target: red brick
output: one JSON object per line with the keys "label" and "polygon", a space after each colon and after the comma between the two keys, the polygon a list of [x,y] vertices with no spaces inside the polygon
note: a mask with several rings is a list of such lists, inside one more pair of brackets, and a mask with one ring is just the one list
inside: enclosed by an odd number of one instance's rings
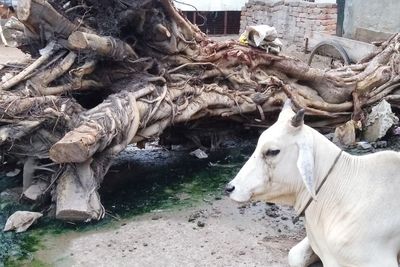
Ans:
{"label": "red brick", "polygon": [[328,8],[330,9],[326,9],[326,13],[331,14],[337,14],[337,9],[335,8]]}
{"label": "red brick", "polygon": [[322,14],[318,16],[318,19],[321,20],[328,20],[335,19],[336,21],[337,17],[337,14]]}
{"label": "red brick", "polygon": [[299,17],[302,18],[303,18],[307,17],[307,14],[305,13],[299,13]]}
{"label": "red brick", "polygon": [[318,8],[314,8],[312,11],[313,14],[323,14],[324,12],[323,11],[325,10]]}
{"label": "red brick", "polygon": [[328,26],[328,25],[336,23],[336,21],[332,20],[320,20],[320,24],[324,26]]}

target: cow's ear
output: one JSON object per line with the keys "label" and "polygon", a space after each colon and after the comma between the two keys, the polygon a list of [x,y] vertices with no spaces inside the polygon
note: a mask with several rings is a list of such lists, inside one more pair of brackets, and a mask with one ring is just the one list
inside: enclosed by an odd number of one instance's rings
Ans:
{"label": "cow's ear", "polygon": [[314,171],[314,164],[313,141],[313,137],[311,133],[308,133],[303,130],[301,136],[298,136],[298,142],[297,140],[298,150],[298,154],[297,165],[298,169],[306,188],[314,199],[316,198],[315,188]]}

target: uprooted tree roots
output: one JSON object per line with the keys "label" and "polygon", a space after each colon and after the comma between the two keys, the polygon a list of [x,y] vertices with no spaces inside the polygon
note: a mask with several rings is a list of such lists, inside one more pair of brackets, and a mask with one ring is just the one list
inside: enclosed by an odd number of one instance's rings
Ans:
{"label": "uprooted tree roots", "polygon": [[[332,70],[315,69],[296,59],[282,55],[269,54],[262,50],[241,45],[233,40],[219,43],[211,40],[177,10],[169,0],[126,1],[116,0],[93,1],[89,0],[69,1],[20,0],[15,12],[25,27],[25,33],[31,44],[25,47],[37,58],[21,69],[14,66],[5,66],[0,72],[3,79],[0,85],[0,147],[4,156],[24,162],[23,175],[24,197],[38,202],[51,195],[57,219],[84,221],[103,218],[104,212],[97,190],[114,157],[129,144],[149,140],[160,135],[168,126],[205,117],[220,117],[245,122],[257,120],[265,124],[269,115],[278,111],[287,98],[291,98],[295,106],[304,108],[314,126],[331,128],[350,120],[363,121],[363,110],[384,98],[396,107],[400,107],[400,33],[381,44],[375,53],[356,64]],[[86,102],[79,97],[86,94]],[[95,99],[104,100],[96,105]]]}

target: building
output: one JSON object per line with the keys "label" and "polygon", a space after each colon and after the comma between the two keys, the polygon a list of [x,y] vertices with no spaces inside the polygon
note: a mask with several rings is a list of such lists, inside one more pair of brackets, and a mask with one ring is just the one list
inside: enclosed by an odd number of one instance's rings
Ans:
{"label": "building", "polygon": [[345,2],[343,26],[343,36],[349,38],[367,42],[376,41],[381,41],[382,39],[386,39],[392,34],[400,31],[400,0],[383,0],[379,1],[373,0],[340,0]]}
{"label": "building", "polygon": [[248,0],[226,0],[222,1],[218,0],[181,0],[179,1],[174,1],[174,3],[192,23],[197,24],[202,31],[208,34],[239,34],[240,26],[240,17],[242,8]]}
{"label": "building", "polygon": [[245,30],[246,26],[264,24],[275,27],[278,33],[278,37],[288,44],[293,44],[300,48],[304,46],[304,37],[314,32],[323,32],[329,34],[335,34],[337,29],[337,5],[330,0],[325,0],[321,2],[298,0],[249,0],[242,9],[241,20],[241,31]]}

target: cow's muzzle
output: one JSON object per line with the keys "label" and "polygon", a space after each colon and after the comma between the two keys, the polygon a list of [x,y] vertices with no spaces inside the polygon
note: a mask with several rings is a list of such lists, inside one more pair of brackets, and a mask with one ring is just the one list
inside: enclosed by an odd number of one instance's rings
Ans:
{"label": "cow's muzzle", "polygon": [[231,185],[233,184],[228,183],[225,187],[225,193],[228,195],[234,191],[235,190],[235,186]]}

